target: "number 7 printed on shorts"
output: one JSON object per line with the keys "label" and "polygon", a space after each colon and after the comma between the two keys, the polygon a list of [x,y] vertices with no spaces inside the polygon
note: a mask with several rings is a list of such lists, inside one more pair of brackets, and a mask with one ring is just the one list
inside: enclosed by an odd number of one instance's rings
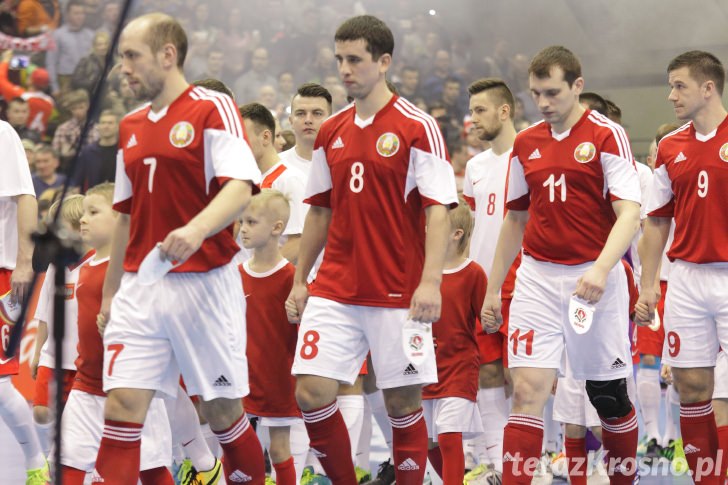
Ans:
{"label": "number 7 printed on shorts", "polygon": [[116,360],[120,353],[124,348],[124,344],[111,344],[107,346],[107,352],[112,352],[113,354],[110,359],[108,372],[108,376],[112,376],[113,372],[113,367]]}

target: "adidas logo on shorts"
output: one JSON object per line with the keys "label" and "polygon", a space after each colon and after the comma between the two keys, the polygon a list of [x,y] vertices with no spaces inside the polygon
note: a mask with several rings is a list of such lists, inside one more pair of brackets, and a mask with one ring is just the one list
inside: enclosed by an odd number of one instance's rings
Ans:
{"label": "adidas logo on shorts", "polygon": [[100,476],[100,475],[96,469],[94,469],[92,473],[91,482],[92,483],[103,483],[105,482],[104,478]]}
{"label": "adidas logo on shorts", "polygon": [[224,375],[220,375],[215,381],[212,386],[222,386],[226,387],[227,386],[231,386],[231,384]]}
{"label": "adidas logo on shorts", "polygon": [[420,468],[416,462],[412,459],[408,458],[400,464],[397,468],[401,471],[410,471],[419,470]]}
{"label": "adidas logo on shorts", "polygon": [[251,481],[252,477],[239,470],[236,470],[228,477],[230,481],[238,483]]}
{"label": "adidas logo on shorts", "polygon": [[405,369],[403,372],[403,375],[417,375],[418,373],[417,369],[410,363]]}
{"label": "adidas logo on shorts", "polygon": [[613,363],[611,366],[611,369],[617,369],[621,368],[626,367],[626,364],[619,358],[617,358]]}
{"label": "adidas logo on shorts", "polygon": [[684,448],[684,452],[686,455],[689,454],[696,453],[701,451],[700,448],[697,447],[691,444],[687,444]]}

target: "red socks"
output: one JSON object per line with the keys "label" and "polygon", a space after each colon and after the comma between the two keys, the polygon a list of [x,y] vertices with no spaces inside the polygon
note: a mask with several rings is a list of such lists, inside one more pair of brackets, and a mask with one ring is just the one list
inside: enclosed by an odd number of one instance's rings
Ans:
{"label": "red socks", "polygon": [[174,481],[169,471],[165,466],[141,471],[139,477],[142,485],[174,485]]}
{"label": "red socks", "polygon": [[532,478],[540,457],[544,432],[543,427],[543,418],[522,414],[511,414],[504,430],[503,453],[503,483],[510,485],[530,485]]}
{"label": "red socks", "polygon": [[626,416],[619,418],[611,418],[607,420],[600,417],[602,426],[602,442],[608,458],[608,471],[611,485],[632,485],[637,471],[636,453],[638,438],[638,426],[634,406]]}
{"label": "red socks", "polygon": [[441,479],[443,476],[443,457],[439,446],[428,450],[428,459],[432,467],[436,472]]}
{"label": "red socks", "polygon": [[424,478],[427,460],[428,439],[426,425],[423,415],[422,407],[416,411],[407,415],[399,417],[389,417],[393,432],[393,449],[395,472],[395,480],[398,485],[422,485]]}
{"label": "red socks", "polygon": [[564,445],[568,468],[568,473],[571,485],[587,485],[587,475],[588,459],[586,447],[586,438],[567,438],[564,439]]}
{"label": "red socks", "polygon": [[465,466],[463,446],[462,433],[459,432],[455,433],[442,433],[438,435],[438,441],[443,461],[442,473],[443,485],[462,485],[464,478],[464,470]]}
{"label": "red socks", "polygon": [[728,470],[728,425],[726,426],[722,426],[717,428],[718,436],[720,458],[724,476]]}
{"label": "red socks", "polygon": [[139,477],[140,461],[140,451],[142,428],[142,424],[115,421],[106,419],[96,463],[96,472],[101,480],[106,485],[136,485]]}
{"label": "red socks", "polygon": [[262,448],[255,433],[248,420],[247,416],[244,412],[241,417],[228,429],[221,431],[213,431],[217,437],[223,450],[224,457],[223,464],[227,482],[244,482],[248,485],[263,485],[265,481],[265,463]]}
{"label": "red socks", "polygon": [[338,409],[337,402],[333,401],[332,403],[321,408],[303,412],[303,417],[310,440],[310,447],[312,452],[320,461],[329,479],[337,485],[358,485],[353,464],[349,436],[343,417]]}
{"label": "red socks", "polygon": [[696,484],[711,484],[722,483],[719,477],[715,472],[715,461],[719,445],[717,428],[711,400],[688,404],[680,404],[680,424],[683,441],[683,445],[686,458]]}
{"label": "red socks", "polygon": [[82,470],[76,469],[62,464],[62,480],[65,485],[83,485],[86,476],[86,472]]}
{"label": "red socks", "polygon": [[276,485],[296,485],[296,471],[294,465],[294,460],[292,456],[284,462],[272,464],[275,470],[276,476]]}

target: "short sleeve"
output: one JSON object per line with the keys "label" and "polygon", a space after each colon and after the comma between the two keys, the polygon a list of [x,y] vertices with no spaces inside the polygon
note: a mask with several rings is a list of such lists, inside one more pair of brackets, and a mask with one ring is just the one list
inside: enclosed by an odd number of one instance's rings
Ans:
{"label": "short sleeve", "polygon": [[40,292],[35,312],[33,318],[37,320],[49,323],[53,306],[53,289],[55,278],[55,267],[51,264],[47,269]]}
{"label": "short sleeve", "polygon": [[3,148],[3,155],[0,164],[2,176],[0,176],[0,197],[13,197],[21,195],[36,195],[33,185],[32,178],[26,155],[19,137],[14,129],[6,122],[0,120],[0,144]]}
{"label": "short sleeve", "polygon": [[[305,189],[304,182],[304,175],[297,171],[284,179],[284,184],[280,190],[288,197],[290,206],[290,214],[288,223],[283,233],[285,235],[293,235],[302,234],[306,211],[306,204],[303,202]],[[292,169],[288,168],[287,171]]]}
{"label": "short sleeve", "polygon": [[116,171],[114,189],[113,207],[116,211],[127,214],[131,213],[132,191],[132,183],[126,171],[124,159],[123,150],[119,149],[117,153],[116,167]]}
{"label": "short sleeve", "polygon": [[674,206],[674,195],[672,189],[672,184],[665,164],[661,163],[658,149],[658,163],[652,178],[652,183],[649,191],[649,195],[646,210],[649,216],[662,217],[672,217]]}
{"label": "short sleeve", "polygon": [[323,147],[320,146],[314,150],[312,158],[311,170],[305,192],[305,202],[311,205],[330,208],[330,197],[332,186],[330,167],[327,162],[326,155]]}
{"label": "short sleeve", "polygon": [[511,157],[508,174],[508,187],[506,208],[509,210],[527,210],[530,204],[530,194],[527,182],[524,173],[524,169],[517,155]]}

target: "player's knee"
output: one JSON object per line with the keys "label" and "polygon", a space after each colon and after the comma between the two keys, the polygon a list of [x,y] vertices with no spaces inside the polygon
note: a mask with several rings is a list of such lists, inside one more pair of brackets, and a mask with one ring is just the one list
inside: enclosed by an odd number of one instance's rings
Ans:
{"label": "player's knee", "polygon": [[660,370],[661,361],[660,357],[654,355],[648,354],[640,354],[639,368],[654,369]]}
{"label": "player's knee", "polygon": [[675,387],[678,391],[681,403],[691,403],[704,401],[712,399],[713,385],[713,380],[711,376],[713,369],[700,368],[696,369],[679,368],[673,367],[672,372]]}
{"label": "player's knee", "polygon": [[601,418],[618,418],[626,416],[632,409],[632,405],[628,395],[626,379],[622,378],[608,381],[600,381],[586,380],[586,391],[592,404]]}
{"label": "player's knee", "polygon": [[383,391],[387,411],[390,416],[398,417],[413,413],[421,407],[421,386],[416,385],[397,388],[387,389]]}
{"label": "player's knee", "polygon": [[51,412],[49,408],[45,406],[33,406],[33,418],[35,423],[42,425],[49,424],[52,420],[52,416]]}
{"label": "player's knee", "polygon": [[586,435],[587,428],[584,426],[573,424],[566,423],[564,427],[564,437],[572,439],[583,439]]}
{"label": "player's knee", "polygon": [[484,389],[503,387],[505,383],[504,374],[504,369],[501,361],[499,360],[493,362],[487,363],[480,366],[479,373],[479,388]]}
{"label": "player's knee", "polygon": [[212,430],[223,430],[228,428],[236,422],[244,412],[241,399],[232,399],[218,398],[208,401],[202,401],[200,405],[201,413],[207,420]]}
{"label": "player's knee", "polygon": [[291,455],[290,448],[286,447],[281,444],[275,444],[271,443],[270,447],[269,452],[271,463],[276,464],[281,463],[287,460]]}
{"label": "player's knee", "polygon": [[117,388],[119,389],[112,389],[108,394],[104,410],[105,419],[138,423],[143,423],[152,397],[154,396],[154,391],[137,389]]}
{"label": "player's knee", "polygon": [[322,378],[314,376],[301,375],[297,377],[295,394],[298,405],[303,412],[308,411],[326,406],[332,403],[336,398],[338,390],[338,382],[331,379]]}

